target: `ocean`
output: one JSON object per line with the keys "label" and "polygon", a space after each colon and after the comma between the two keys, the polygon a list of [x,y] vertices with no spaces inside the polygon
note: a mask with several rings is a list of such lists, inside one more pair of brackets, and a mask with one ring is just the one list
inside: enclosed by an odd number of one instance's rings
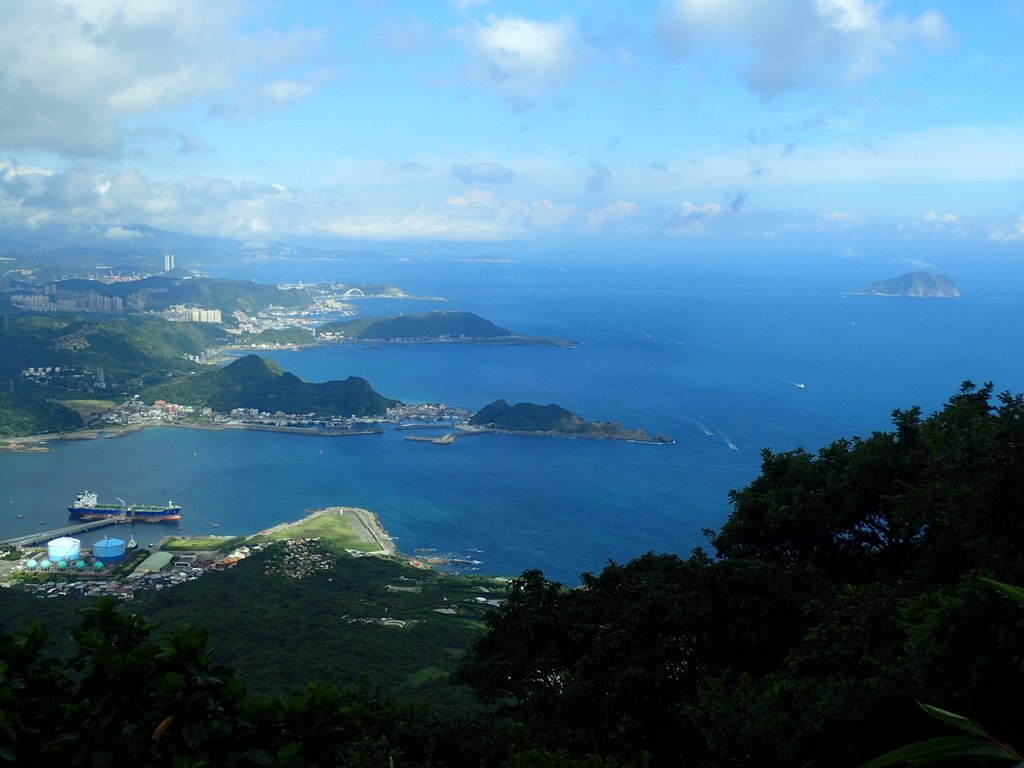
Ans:
{"label": "ocean", "polygon": [[[592,420],[612,421],[675,437],[673,445],[507,435],[475,435],[448,446],[405,441],[408,432],[337,438],[159,428],[116,439],[50,443],[50,453],[0,454],[0,537],[64,524],[66,505],[83,489],[146,504],[172,499],[184,507],[182,534],[250,533],[326,505],[362,506],[376,513],[403,552],[427,549],[479,561],[479,573],[515,575],[531,567],[570,584],[612,560],[622,562],[648,551],[688,554],[730,513],[728,494],[756,478],[763,450],[816,449],[834,440],[889,428],[891,409],[920,405],[926,413],[941,407],[966,378],[1016,392],[1023,388],[1024,294],[981,280],[959,300],[916,300],[843,294],[861,286],[850,270],[828,274],[800,272],[785,279],[707,265],[566,261],[465,261],[438,257],[401,260],[263,262],[206,269],[210,274],[268,282],[303,281],[389,282],[411,294],[446,297],[449,301],[363,299],[356,304],[361,315],[381,315],[441,308],[471,311],[524,335],[573,339],[576,347],[440,344],[320,347],[268,354],[284,368],[311,382],[362,375],[381,393],[408,402],[442,402],[476,409],[496,399],[559,404]],[[140,525],[135,536],[144,544],[164,529]]]}

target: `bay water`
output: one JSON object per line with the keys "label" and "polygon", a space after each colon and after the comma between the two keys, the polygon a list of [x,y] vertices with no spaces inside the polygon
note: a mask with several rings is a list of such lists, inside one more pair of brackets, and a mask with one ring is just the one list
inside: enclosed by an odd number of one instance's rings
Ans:
{"label": "bay water", "polygon": [[[384,435],[324,438],[271,433],[154,428],[116,439],[50,442],[51,452],[0,454],[0,537],[64,525],[67,505],[83,488],[141,504],[172,500],[184,506],[181,534],[251,533],[325,505],[361,506],[375,512],[403,552],[426,549],[477,561],[481,573],[515,575],[530,567],[569,583],[613,560],[622,562],[647,551],[689,553],[729,512],[728,492],[756,478],[762,449],[818,448],[832,440],[889,428],[891,409],[920,405],[926,413],[937,409],[966,379],[995,381],[997,389],[1023,389],[1024,295],[993,283],[958,300],[920,300],[849,295],[850,275],[768,282],[709,267],[702,270],[663,263],[478,261],[439,259],[265,262],[209,268],[211,274],[269,282],[328,281],[393,283],[411,294],[446,297],[449,301],[358,299],[361,316],[448,309],[472,311],[519,334],[572,339],[576,347],[450,344],[334,345],[266,354],[308,382],[362,375],[381,393],[408,402],[441,402],[476,409],[495,399],[559,404],[591,420],[611,421],[676,438],[673,445],[507,435],[472,435],[446,447],[404,440],[412,433],[385,429]],[[165,528],[139,525],[134,535],[145,545]]]}

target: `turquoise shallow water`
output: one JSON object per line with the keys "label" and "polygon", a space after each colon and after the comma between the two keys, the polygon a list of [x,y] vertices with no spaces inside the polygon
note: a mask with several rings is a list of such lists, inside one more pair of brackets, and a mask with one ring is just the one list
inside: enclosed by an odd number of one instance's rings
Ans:
{"label": "turquoise shallow water", "polygon": [[[696,287],[686,274],[584,269],[568,272],[517,264],[435,264],[428,268],[382,263],[315,263],[237,267],[230,274],[268,281],[306,279],[389,280],[410,291],[450,297],[447,308],[469,309],[521,333],[572,338],[582,342],[577,348],[434,345],[385,346],[381,349],[341,346],[272,354],[283,367],[312,382],[360,374],[386,395],[409,401],[440,401],[477,408],[496,398],[560,403],[590,419],[613,420],[676,437],[674,446],[491,435],[468,438],[446,447],[403,441],[404,433],[328,439],[275,434],[156,429],[119,439],[55,444],[49,454],[0,455],[0,535],[34,531],[40,519],[63,524],[62,508],[83,488],[148,504],[171,498],[185,506],[184,533],[251,532],[326,504],[356,505],[376,511],[403,551],[426,548],[472,556],[486,573],[516,573],[533,566],[568,582],[612,559],[622,561],[648,550],[684,552],[703,543],[701,528],[718,526],[729,512],[727,493],[757,476],[760,448],[817,447],[833,439],[887,428],[891,409],[919,404],[927,411],[938,408],[964,379],[994,380],[999,389],[1024,389],[1020,295],[982,294],[953,302],[846,297],[834,290],[720,290],[711,284]],[[429,303],[366,301],[359,306],[365,314],[423,311]]]}

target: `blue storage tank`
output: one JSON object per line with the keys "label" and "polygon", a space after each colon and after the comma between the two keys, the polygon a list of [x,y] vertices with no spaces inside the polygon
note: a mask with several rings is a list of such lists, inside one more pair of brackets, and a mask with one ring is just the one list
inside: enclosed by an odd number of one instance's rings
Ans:
{"label": "blue storage tank", "polygon": [[105,538],[94,543],[92,551],[93,556],[105,562],[115,562],[121,559],[125,556],[126,546],[123,540],[115,538]]}

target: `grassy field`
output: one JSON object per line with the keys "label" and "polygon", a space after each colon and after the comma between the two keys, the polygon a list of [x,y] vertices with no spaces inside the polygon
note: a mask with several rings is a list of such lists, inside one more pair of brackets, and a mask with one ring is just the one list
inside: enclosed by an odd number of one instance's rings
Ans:
{"label": "grassy field", "polygon": [[309,538],[320,538],[325,544],[333,549],[351,549],[367,552],[377,551],[379,547],[375,541],[367,540],[356,532],[362,529],[357,522],[354,526],[352,513],[341,514],[325,512],[311,515],[295,523],[285,526],[281,526],[250,538],[250,543],[256,543],[284,539]]}
{"label": "grassy field", "polygon": [[171,538],[164,542],[160,548],[167,551],[214,551],[231,549],[240,545],[244,542],[244,537],[181,537]]}
{"label": "grassy field", "polygon": [[90,419],[92,413],[102,413],[117,406],[117,402],[113,401],[93,399],[74,399],[62,401],[63,405],[76,411],[87,421]]}

